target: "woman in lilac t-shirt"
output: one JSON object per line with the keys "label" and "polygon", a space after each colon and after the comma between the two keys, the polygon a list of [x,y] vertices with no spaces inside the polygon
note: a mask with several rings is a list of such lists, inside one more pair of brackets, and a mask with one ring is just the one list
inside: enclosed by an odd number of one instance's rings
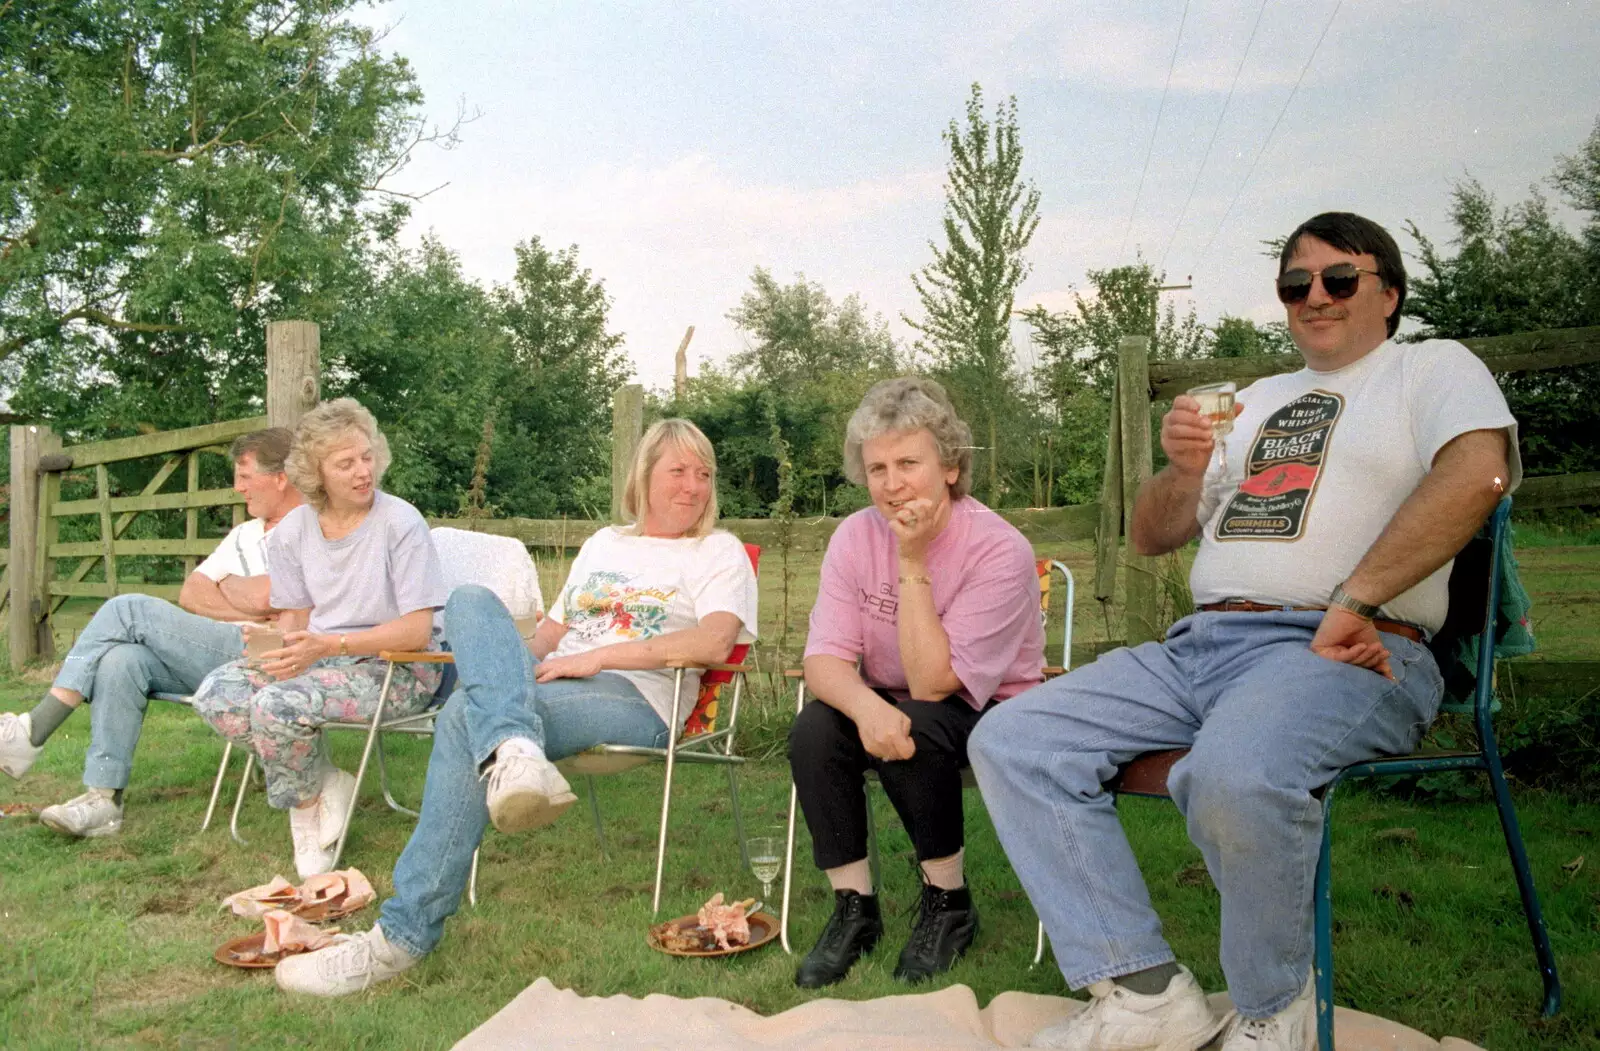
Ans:
{"label": "woman in lilac t-shirt", "polygon": [[873,505],[844,520],[829,542],[803,663],[807,688],[818,699],[799,713],[790,736],[790,761],[801,807],[812,835],[814,861],[828,876],[835,892],[834,914],[795,975],[798,986],[820,987],[842,979],[857,958],[874,947],[883,929],[867,861],[866,770],[875,768],[915,847],[925,882],[916,925],[894,971],[897,978],[914,982],[948,969],[975,937],[979,918],[963,880],[962,768],[967,765],[966,740],[987,705],[1039,683],[1044,656],[1038,580],[1031,545],[1015,528],[969,495],[972,436],[937,383],[913,376],[879,383],[868,392],[848,424],[844,453],[846,475],[869,489]]}

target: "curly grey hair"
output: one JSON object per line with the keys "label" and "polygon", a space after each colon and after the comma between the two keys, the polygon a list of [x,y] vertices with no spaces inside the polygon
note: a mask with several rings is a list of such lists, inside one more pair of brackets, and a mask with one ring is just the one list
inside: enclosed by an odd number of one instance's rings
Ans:
{"label": "curly grey hair", "polygon": [[868,390],[847,424],[844,445],[844,471],[848,479],[857,484],[866,484],[863,448],[865,442],[888,433],[923,429],[928,431],[935,441],[941,466],[959,468],[958,478],[950,487],[951,499],[960,499],[970,492],[972,467],[972,439],[970,427],[958,417],[943,387],[934,380],[916,376],[905,376],[880,382]]}
{"label": "curly grey hair", "polygon": [[373,447],[373,486],[380,489],[383,476],[391,461],[390,449],[371,412],[354,399],[346,397],[322,404],[302,417],[296,428],[294,442],[284,466],[291,483],[318,512],[326,508],[327,500],[321,474],[322,461],[352,430],[366,436]]}

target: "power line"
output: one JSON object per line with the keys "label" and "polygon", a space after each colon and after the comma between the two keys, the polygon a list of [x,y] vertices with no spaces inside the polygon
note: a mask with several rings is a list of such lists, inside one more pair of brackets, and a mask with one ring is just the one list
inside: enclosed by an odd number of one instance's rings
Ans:
{"label": "power line", "polygon": [[1164,272],[1167,258],[1181,228],[1207,165],[1222,124],[1230,107],[1236,88],[1249,54],[1268,0],[1262,0],[1243,54],[1233,77],[1228,93],[1197,171],[1170,237],[1163,251],[1157,272]]}
{"label": "power line", "polygon": [[1117,256],[1118,260],[1122,260],[1142,193],[1142,187],[1146,177],[1160,125],[1164,108],[1181,43],[1189,7],[1190,0],[1185,0],[1177,37],[1169,64],[1166,80],[1158,108],[1158,112],[1137,186],[1135,196],[1123,237]]}
{"label": "power line", "polygon": [[1253,161],[1244,179],[1224,215],[1200,254],[1202,259],[1207,255],[1241,197],[1262,157],[1270,145],[1281,122],[1294,98],[1322,43],[1327,35],[1344,0],[1338,0],[1297,79],[1267,137]]}

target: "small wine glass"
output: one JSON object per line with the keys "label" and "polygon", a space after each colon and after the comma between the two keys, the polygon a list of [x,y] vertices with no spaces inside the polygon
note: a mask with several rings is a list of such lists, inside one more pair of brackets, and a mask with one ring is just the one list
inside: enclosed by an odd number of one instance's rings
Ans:
{"label": "small wine glass", "polygon": [[764,901],[772,898],[772,884],[782,869],[784,837],[772,833],[747,837],[746,843],[751,871],[762,884]]}
{"label": "small wine glass", "polygon": [[1230,380],[1195,387],[1187,391],[1187,395],[1200,403],[1199,411],[1212,425],[1214,439],[1218,447],[1220,468],[1225,474],[1227,470],[1227,449],[1226,438],[1233,430],[1235,397],[1237,390],[1236,384]]}

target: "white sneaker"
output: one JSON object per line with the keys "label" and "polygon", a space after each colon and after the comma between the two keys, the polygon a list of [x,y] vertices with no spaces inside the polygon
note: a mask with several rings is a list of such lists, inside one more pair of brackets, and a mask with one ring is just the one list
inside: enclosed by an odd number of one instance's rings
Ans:
{"label": "white sneaker", "polygon": [[344,831],[346,816],[357,786],[353,775],[335,767],[323,779],[319,807],[320,846],[331,850],[335,847]]}
{"label": "white sneaker", "polygon": [[0,770],[16,779],[20,779],[30,768],[42,750],[42,746],[31,745],[31,714],[0,713]]}
{"label": "white sneaker", "polygon": [[333,851],[321,845],[321,806],[292,807],[289,811],[290,830],[293,842],[296,869],[301,879],[331,871],[333,863]]}
{"label": "white sneaker", "polygon": [[123,810],[122,806],[114,802],[114,793],[110,789],[90,788],[87,792],[64,803],[45,808],[39,815],[40,821],[49,828],[68,835],[84,838],[99,838],[117,834],[121,830]]}
{"label": "white sneaker", "polygon": [[1076,1051],[1199,1051],[1227,1024],[1230,1016],[1217,1017],[1190,971],[1182,966],[1162,994],[1140,995],[1107,979],[1090,985],[1092,1001],[1087,1008],[1063,1022],[1034,1034],[1030,1047]]}
{"label": "white sneaker", "polygon": [[281,961],[275,969],[277,986],[287,992],[329,997],[349,995],[396,976],[414,966],[420,959],[387,942],[379,925],[366,933],[339,937],[336,944],[314,952],[291,956]]}
{"label": "white sneaker", "polygon": [[577,800],[569,784],[559,771],[546,757],[538,745],[524,738],[511,738],[497,748],[495,761],[488,771],[487,805],[492,823],[502,833],[512,834],[544,826],[555,821],[564,810]]}
{"label": "white sneaker", "polygon": [[1253,1019],[1239,1015],[1234,1018],[1225,1036],[1221,1051],[1316,1051],[1318,1043],[1317,1036],[1314,981],[1308,977],[1307,985],[1289,1005],[1276,1014],[1264,1019]]}

